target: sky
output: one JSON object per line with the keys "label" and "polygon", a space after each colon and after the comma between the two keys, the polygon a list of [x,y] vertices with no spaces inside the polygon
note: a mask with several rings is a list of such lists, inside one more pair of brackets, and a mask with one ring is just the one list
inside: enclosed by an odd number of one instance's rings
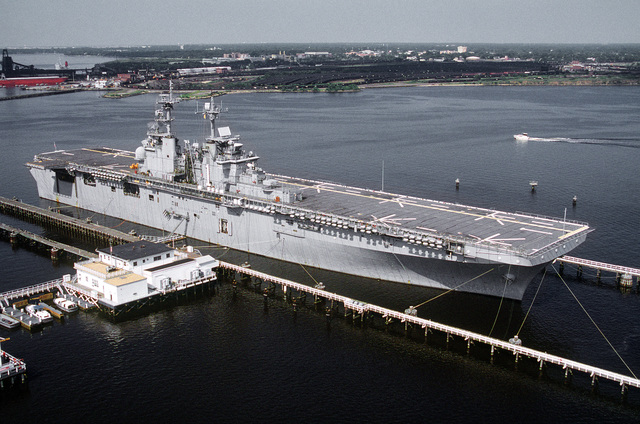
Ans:
{"label": "sky", "polygon": [[152,45],[263,43],[499,43],[640,43],[640,0],[323,0],[191,0],[187,1],[171,0],[0,0],[3,19],[0,23],[0,43],[1,47],[52,47],[90,46],[103,47]]}

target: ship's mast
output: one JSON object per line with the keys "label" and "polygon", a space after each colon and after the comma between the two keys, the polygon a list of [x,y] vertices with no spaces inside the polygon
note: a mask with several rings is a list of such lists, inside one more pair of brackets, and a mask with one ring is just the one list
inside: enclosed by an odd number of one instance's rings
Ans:
{"label": "ship's mast", "polygon": [[158,141],[163,137],[172,137],[172,133],[171,124],[173,120],[172,113],[174,103],[179,103],[180,99],[178,98],[174,98],[172,92],[172,81],[170,81],[170,87],[169,94],[160,94],[159,98],[156,103],[159,106],[156,110],[154,119],[157,125],[152,128],[150,128],[147,134]]}
{"label": "ship's mast", "polygon": [[224,154],[224,147],[229,143],[225,140],[220,137],[216,138],[215,132],[216,130],[216,120],[220,113],[224,111],[220,106],[215,104],[213,96],[212,96],[209,102],[205,103],[204,110],[203,108],[206,117],[210,122],[210,135],[205,139],[209,143],[216,143],[216,154]]}
{"label": "ship's mast", "polygon": [[206,141],[215,142],[215,136],[216,120],[218,116],[221,112],[221,107],[213,103],[213,97],[211,97],[211,101],[205,104],[204,111],[206,115],[210,122],[210,134]]}

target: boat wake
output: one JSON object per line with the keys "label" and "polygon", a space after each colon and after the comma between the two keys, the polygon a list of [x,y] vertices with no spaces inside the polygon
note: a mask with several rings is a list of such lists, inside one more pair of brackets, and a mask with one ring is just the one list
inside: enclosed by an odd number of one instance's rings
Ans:
{"label": "boat wake", "polygon": [[567,143],[574,144],[582,144],[597,145],[614,146],[634,148],[640,148],[640,138],[576,138],[554,137],[535,137],[527,136],[526,141],[545,142]]}

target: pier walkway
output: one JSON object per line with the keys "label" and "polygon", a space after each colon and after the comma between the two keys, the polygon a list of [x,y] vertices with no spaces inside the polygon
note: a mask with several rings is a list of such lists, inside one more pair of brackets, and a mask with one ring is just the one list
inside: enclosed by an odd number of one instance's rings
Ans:
{"label": "pier walkway", "polygon": [[15,200],[6,198],[0,196],[0,213],[9,215],[38,224],[47,225],[63,230],[67,230],[79,235],[100,240],[107,243],[112,242],[118,244],[139,241],[138,237],[113,229],[88,222],[56,212],[44,209]]}
{"label": "pier walkway", "polygon": [[628,287],[633,287],[633,277],[636,277],[636,281],[640,281],[640,269],[585,259],[565,255],[557,258],[553,263],[557,262],[560,264],[560,268],[559,272],[562,273],[564,264],[572,264],[578,266],[577,275],[578,277],[582,277],[582,273],[583,267],[591,268],[596,270],[596,278],[600,280],[602,271],[610,272],[616,274],[616,279],[621,286]]}
{"label": "pier walkway", "polygon": [[640,269],[618,265],[574,257],[564,255],[556,259],[556,262],[558,262],[579,265],[584,266],[598,270],[607,271],[622,274],[628,274],[636,277],[640,277]]}
{"label": "pier walkway", "polygon": [[16,299],[29,297],[53,290],[57,287],[60,289],[65,279],[61,278],[46,282],[32,285],[18,289],[0,293],[0,304],[3,306],[9,306],[9,301]]}
{"label": "pier walkway", "polygon": [[14,237],[20,237],[28,241],[32,241],[39,245],[46,246],[52,249],[51,254],[53,260],[56,251],[64,251],[80,258],[98,258],[97,254],[72,246],[51,240],[31,232],[2,223],[0,223],[0,230],[8,233],[12,244],[14,241]]}
{"label": "pier walkway", "polygon": [[578,371],[588,374],[592,380],[592,385],[596,384],[599,378],[616,382],[621,385],[623,396],[628,387],[640,388],[640,379],[607,370],[578,362],[502,340],[493,338],[469,331],[416,316],[417,311],[411,307],[404,313],[352,299],[335,293],[327,292],[321,289],[308,286],[241,266],[219,261],[221,267],[237,273],[267,282],[281,285],[286,294],[287,289],[292,289],[318,297],[342,303],[345,309],[355,311],[364,319],[365,315],[373,313],[377,314],[388,320],[395,319],[401,322],[420,326],[425,332],[425,337],[430,330],[439,331],[446,334],[447,340],[452,336],[462,337],[467,343],[468,348],[474,343],[484,344],[491,347],[491,358],[498,349],[511,352],[515,356],[516,364],[520,357],[527,357],[538,361],[541,371],[546,364],[553,364],[562,367],[565,371],[565,378],[569,377],[569,372]]}

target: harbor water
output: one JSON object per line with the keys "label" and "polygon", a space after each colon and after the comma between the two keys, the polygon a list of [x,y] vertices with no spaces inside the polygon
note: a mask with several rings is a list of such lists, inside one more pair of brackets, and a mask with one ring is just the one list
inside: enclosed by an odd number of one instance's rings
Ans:
{"label": "harbor water", "polygon": [[[620,387],[602,382],[600,396],[591,395],[588,377],[574,376],[573,385],[563,385],[562,369],[543,378],[513,367],[506,352],[497,364],[413,338],[352,325],[350,320],[334,319],[328,330],[324,315],[303,308],[294,314],[290,305],[272,299],[266,312],[261,295],[241,288],[235,297],[228,283],[213,295],[191,299],[171,308],[115,324],[94,313],[78,313],[37,332],[0,330],[0,337],[11,337],[2,347],[28,363],[28,391],[0,393],[1,422],[131,422],[135,420],[210,422],[469,422],[637,422],[640,417],[640,391],[630,388],[627,403],[620,402]],[[356,93],[322,94],[237,94],[217,98],[227,110],[219,122],[241,136],[245,147],[261,157],[259,165],[268,172],[380,189],[384,181],[384,191],[502,210],[526,212],[588,222],[595,230],[571,255],[640,268],[638,187],[640,183],[640,89],[633,87],[415,87],[366,89]],[[526,346],[625,374],[640,373],[640,294],[620,291],[609,274],[597,285],[594,272],[585,271],[582,282],[575,278],[575,270],[567,266],[561,279],[551,267],[532,282],[521,303],[462,293],[449,293],[419,307],[420,316],[505,340],[518,333]],[[155,94],[108,101],[92,91],[54,96],[0,102],[1,195],[45,207],[24,163],[43,151],[102,145],[133,151],[146,134],[147,123],[153,120]],[[201,251],[238,264],[248,260],[254,268],[306,284],[322,281],[329,291],[399,310],[428,301],[442,291],[348,276],[277,262],[195,242]],[[0,242],[1,292],[57,278],[73,271],[71,263],[52,264],[49,259]],[[208,122],[195,112],[203,106],[191,101],[176,105],[174,130],[179,138],[201,143],[208,132]],[[152,231],[96,214],[64,208],[65,213],[78,214],[121,230]],[[0,215],[1,221],[68,242],[73,239]],[[518,143],[512,135],[524,132],[540,140]],[[529,181],[539,181],[533,194]]]}

